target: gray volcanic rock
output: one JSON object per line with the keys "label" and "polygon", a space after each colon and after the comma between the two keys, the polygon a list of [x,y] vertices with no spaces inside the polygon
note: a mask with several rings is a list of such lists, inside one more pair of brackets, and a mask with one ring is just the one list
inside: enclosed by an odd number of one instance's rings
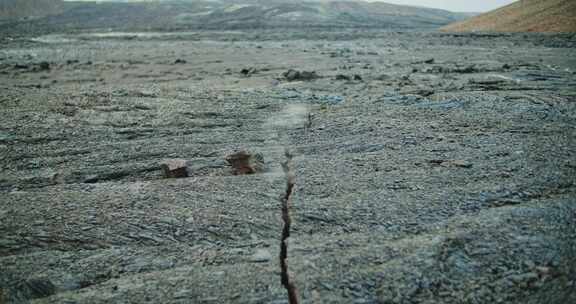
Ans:
{"label": "gray volcanic rock", "polygon": [[[280,275],[281,199],[288,189],[282,165],[289,149],[295,182],[290,201],[291,233],[288,242],[288,269],[303,303],[472,303],[553,304],[576,303],[576,227],[574,223],[576,188],[576,80],[573,36],[532,34],[449,34],[436,32],[356,31],[282,31],[195,31],[160,33],[68,33],[0,42],[0,303],[72,303],[287,303]],[[313,81],[284,81],[277,78],[289,69],[315,71],[321,76]],[[165,178],[160,162],[180,159],[173,168],[186,167],[187,178]],[[50,69],[34,72],[40,62],[48,62]],[[246,67],[258,70],[249,77],[239,72]],[[348,75],[352,80],[334,80],[339,75]]]}

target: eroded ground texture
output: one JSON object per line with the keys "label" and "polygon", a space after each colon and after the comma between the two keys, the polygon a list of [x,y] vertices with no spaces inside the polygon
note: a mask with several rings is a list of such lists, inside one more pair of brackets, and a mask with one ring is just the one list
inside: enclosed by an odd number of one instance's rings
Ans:
{"label": "eroded ground texture", "polygon": [[[297,183],[292,202],[293,229],[289,244],[289,268],[303,303],[576,303],[576,78],[575,37],[568,35],[485,35],[384,32],[275,33],[208,32],[169,34],[52,35],[34,40],[3,40],[0,50],[0,303],[288,303],[279,275],[280,197],[286,186],[281,168],[285,147],[292,151]],[[262,154],[266,172],[250,175],[233,175],[225,157],[238,149]],[[190,178],[165,179],[159,163],[167,159],[188,159]]]}

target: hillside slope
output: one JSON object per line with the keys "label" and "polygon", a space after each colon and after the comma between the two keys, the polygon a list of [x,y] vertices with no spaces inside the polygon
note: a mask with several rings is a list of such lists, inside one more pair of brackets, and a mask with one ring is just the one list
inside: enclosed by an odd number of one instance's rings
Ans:
{"label": "hillside slope", "polygon": [[4,21],[25,18],[31,18],[40,17],[61,12],[64,4],[61,0],[2,0],[0,3],[0,21]]}
{"label": "hillside slope", "polygon": [[443,31],[454,32],[486,31],[503,32],[576,32],[576,1],[572,0],[521,0],[504,7],[461,22],[455,23],[442,28]]}
{"label": "hillside slope", "polygon": [[436,29],[444,25],[464,19],[467,15],[435,9],[412,7],[382,3],[372,3],[354,0],[336,1],[266,0],[226,0],[216,1],[201,0],[195,1],[131,2],[65,2],[66,9],[62,13],[15,26],[23,31],[32,27],[51,31],[87,29],[144,30],[220,29],[234,29],[303,28],[314,27],[329,28],[379,28],[402,29]]}

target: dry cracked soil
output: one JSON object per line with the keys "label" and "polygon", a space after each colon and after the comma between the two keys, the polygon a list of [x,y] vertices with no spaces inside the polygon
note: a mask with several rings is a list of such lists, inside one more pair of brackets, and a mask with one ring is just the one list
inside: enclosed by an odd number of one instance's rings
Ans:
{"label": "dry cracked soil", "polygon": [[[228,32],[61,34],[28,39],[4,39],[0,47],[0,303],[289,303],[281,282],[278,259],[281,229],[280,198],[287,182],[280,168],[285,149],[292,151],[296,185],[291,201],[292,235],[289,241],[289,271],[303,303],[576,303],[576,68],[575,35],[505,34],[466,34],[365,31],[367,32]],[[263,155],[264,171],[249,175],[234,175],[225,158],[239,149]],[[165,178],[159,164],[168,159],[182,159],[188,162],[188,178]]]}

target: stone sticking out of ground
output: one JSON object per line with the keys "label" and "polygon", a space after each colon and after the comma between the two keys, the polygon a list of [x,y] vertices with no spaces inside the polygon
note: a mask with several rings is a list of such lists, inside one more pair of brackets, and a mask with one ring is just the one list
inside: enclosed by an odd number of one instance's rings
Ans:
{"label": "stone sticking out of ground", "polygon": [[292,69],[289,70],[285,72],[284,72],[282,76],[288,81],[310,81],[319,78],[319,77],[315,71],[300,71]]}
{"label": "stone sticking out of ground", "polygon": [[249,68],[244,68],[240,71],[242,75],[248,77],[252,75],[257,73],[259,71],[255,68],[251,67]]}
{"label": "stone sticking out of ground", "polygon": [[429,163],[433,165],[438,165],[444,167],[451,167],[468,168],[472,168],[473,164],[463,160],[445,160],[440,159],[436,160],[430,160]]}
{"label": "stone sticking out of ground", "polygon": [[38,63],[38,70],[43,71],[51,70],[50,69],[50,63],[49,63],[45,61]]}
{"label": "stone sticking out of ground", "polygon": [[226,161],[232,166],[232,173],[235,175],[242,175],[253,174],[258,173],[263,171],[264,167],[264,162],[263,157],[260,153],[252,154],[246,151],[240,151],[235,153],[231,154],[226,157]]}
{"label": "stone sticking out of ground", "polygon": [[51,67],[50,63],[46,61],[44,61],[34,64],[29,64],[25,63],[21,64],[15,64],[13,67],[14,70],[22,70],[26,72],[35,72],[50,71]]}
{"label": "stone sticking out of ground", "polygon": [[188,171],[188,163],[186,160],[178,159],[174,159],[170,160],[166,160],[160,164],[166,178],[184,178],[189,176]]}
{"label": "stone sticking out of ground", "polygon": [[349,75],[339,74],[335,76],[335,80],[340,81],[363,81],[363,79],[361,75],[355,74],[351,76]]}
{"label": "stone sticking out of ground", "polygon": [[250,261],[252,262],[259,263],[267,262],[271,260],[272,259],[272,255],[271,254],[268,250],[264,249],[259,249],[250,257]]}

